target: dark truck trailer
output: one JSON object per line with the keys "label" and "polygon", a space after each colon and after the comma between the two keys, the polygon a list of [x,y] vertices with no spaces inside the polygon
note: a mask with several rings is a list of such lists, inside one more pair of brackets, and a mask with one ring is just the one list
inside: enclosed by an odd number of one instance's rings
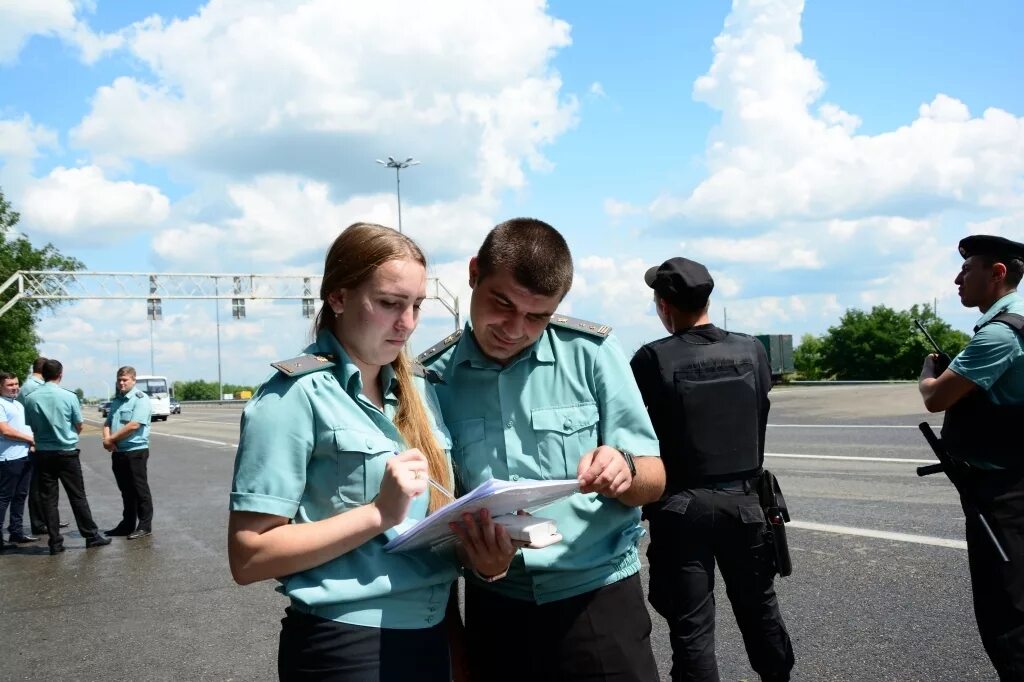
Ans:
{"label": "dark truck trailer", "polygon": [[768,335],[755,335],[766,349],[774,383],[781,380],[783,375],[794,371],[793,348],[792,335],[782,334]]}

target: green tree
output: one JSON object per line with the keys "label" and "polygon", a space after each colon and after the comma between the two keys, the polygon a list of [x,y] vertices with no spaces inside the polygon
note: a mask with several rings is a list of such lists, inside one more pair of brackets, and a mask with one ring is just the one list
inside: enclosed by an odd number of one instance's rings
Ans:
{"label": "green tree", "polygon": [[174,394],[177,399],[181,401],[204,400],[216,400],[220,398],[218,394],[218,386],[216,382],[209,382],[202,380],[193,380],[183,381],[179,380],[174,382]]}
{"label": "green tree", "polygon": [[847,310],[836,326],[830,327],[827,333],[819,339],[820,345],[817,349],[812,346],[805,355],[805,362],[814,359],[810,351],[816,350],[817,369],[822,375],[844,380],[912,379],[918,377],[924,356],[934,351],[913,324],[914,319],[920,319],[940,347],[953,357],[969,342],[969,337],[936,316],[932,308],[926,304],[912,306],[908,311],[897,311],[883,305],[873,307],[870,312],[854,309]]}
{"label": "green tree", "polygon": [[[64,256],[50,242],[38,249],[32,246],[28,238],[14,231],[20,216],[11,206],[0,190],[0,285],[4,284],[18,270],[45,270],[74,271],[84,268],[84,264],[75,258]],[[11,371],[24,376],[31,364],[38,355],[37,344],[41,341],[36,332],[36,324],[42,311],[57,306],[60,301],[20,300],[0,318],[0,370]],[[8,302],[15,293],[12,288],[0,294],[0,307]]]}
{"label": "green tree", "polygon": [[808,333],[803,335],[799,345],[794,352],[794,366],[802,379],[809,380],[818,380],[824,378],[821,355],[822,339]]}
{"label": "green tree", "polygon": [[74,392],[78,398],[79,402],[81,403],[84,401],[85,397],[83,389],[79,388],[75,388]]}

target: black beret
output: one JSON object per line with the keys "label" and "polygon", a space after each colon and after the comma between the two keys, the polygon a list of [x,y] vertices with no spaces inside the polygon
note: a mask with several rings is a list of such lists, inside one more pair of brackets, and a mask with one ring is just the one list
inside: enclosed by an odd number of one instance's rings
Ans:
{"label": "black beret", "polygon": [[644,278],[647,285],[656,291],[659,296],[683,310],[695,310],[705,306],[714,287],[714,281],[705,266],[697,262],[680,257],[675,257],[647,270]]}
{"label": "black beret", "polygon": [[997,258],[1014,259],[1024,259],[1024,245],[999,236],[983,235],[974,235],[962,239],[959,243],[959,252],[964,259],[977,255],[983,255]]}

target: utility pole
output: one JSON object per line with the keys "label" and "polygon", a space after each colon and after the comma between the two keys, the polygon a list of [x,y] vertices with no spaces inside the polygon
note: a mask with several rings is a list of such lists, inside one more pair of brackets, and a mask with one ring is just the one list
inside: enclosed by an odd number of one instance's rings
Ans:
{"label": "utility pole", "polygon": [[400,194],[400,171],[411,166],[421,163],[415,160],[411,157],[407,157],[405,161],[396,161],[393,157],[389,156],[386,161],[379,159],[376,162],[389,168],[394,168],[396,173],[396,188],[398,211],[398,229],[401,234],[402,230],[401,197]]}

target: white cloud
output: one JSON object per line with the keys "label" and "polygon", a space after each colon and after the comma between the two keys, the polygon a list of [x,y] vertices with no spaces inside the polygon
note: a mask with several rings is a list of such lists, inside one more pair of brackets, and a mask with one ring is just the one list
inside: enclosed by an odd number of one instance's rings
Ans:
{"label": "white cloud", "polygon": [[169,201],[157,188],[133,182],[108,180],[100,168],[93,166],[80,168],[55,168],[47,177],[33,182],[26,188],[22,201],[22,216],[27,228],[44,235],[62,237],[81,244],[94,244],[109,243],[111,238],[151,228],[165,219],[169,212]]}
{"label": "white cloud", "polygon": [[43,125],[34,123],[27,114],[18,119],[0,119],[0,185],[8,198],[17,202],[32,173],[33,162],[39,157],[44,150],[50,150],[58,148],[58,138],[56,132]]}
{"label": "white cloud", "polygon": [[27,40],[34,35],[55,36],[79,49],[83,62],[91,64],[107,52],[118,48],[123,41],[120,35],[96,34],[78,16],[83,9],[91,9],[92,3],[83,1],[63,0],[36,0],[24,1],[11,0],[0,3],[0,64],[14,62]]}
{"label": "white cloud", "polygon": [[818,269],[822,267],[822,263],[815,248],[804,240],[794,241],[784,234],[770,233],[758,237],[738,239],[728,238],[706,238],[694,240],[688,243],[694,258],[701,260],[709,260],[732,263],[759,264],[767,265],[772,269]]}
{"label": "white cloud", "polygon": [[877,135],[856,135],[861,119],[828,102],[816,105],[826,85],[814,61],[800,54],[802,0],[736,0],[722,32],[715,40],[713,65],[694,85],[694,98],[722,112],[721,122],[712,135],[707,151],[708,176],[686,197],[661,196],[650,207],[657,218],[679,217],[738,225],[774,220],[818,220],[849,215],[895,214],[913,218],[949,206],[1003,209],[1019,207],[1024,203],[1019,188],[1024,176],[1024,119],[993,107],[973,118],[963,102],[941,93],[920,107],[919,117],[908,125]]}
{"label": "white cloud", "polygon": [[627,216],[639,214],[643,212],[643,208],[628,202],[620,201],[613,198],[606,198],[604,201],[604,210],[607,215],[614,220]]}
{"label": "white cloud", "polygon": [[561,80],[548,64],[554,52],[570,43],[568,25],[547,15],[541,0],[492,6],[465,0],[448,0],[420,7],[394,0],[369,5],[318,0],[305,2],[253,4],[242,0],[219,0],[205,5],[197,15],[181,20],[146,19],[129,30],[129,50],[151,70],[156,80],[123,76],[96,93],[91,112],[72,133],[72,140],[104,159],[119,156],[188,165],[242,179],[263,174],[302,174],[329,182],[347,193],[385,185],[385,175],[372,172],[372,159],[395,150],[424,159],[416,181],[455,190],[455,197],[475,189],[486,195],[522,186],[524,167],[543,169],[548,165],[540,150],[575,122],[576,102],[560,97]]}
{"label": "white cloud", "polygon": [[589,93],[594,96],[599,98],[603,98],[607,96],[602,84],[598,81],[594,81],[589,88]]}

